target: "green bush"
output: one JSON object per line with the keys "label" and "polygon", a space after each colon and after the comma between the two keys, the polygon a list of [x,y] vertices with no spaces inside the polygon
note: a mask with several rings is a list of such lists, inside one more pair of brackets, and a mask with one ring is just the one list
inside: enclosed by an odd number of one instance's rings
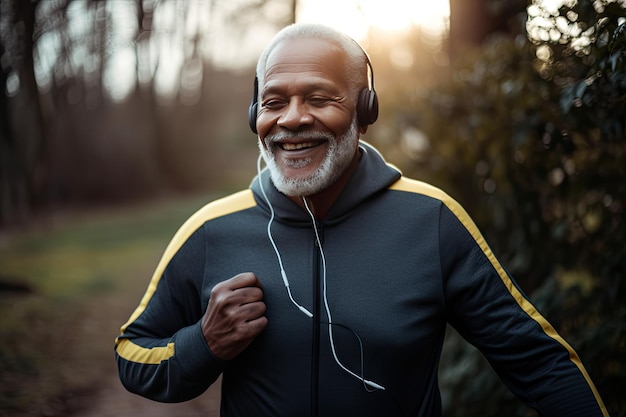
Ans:
{"label": "green bush", "polygon": [[[626,232],[624,208],[626,204],[626,25],[624,3],[579,1],[552,14],[535,6],[529,9],[528,36],[493,36],[479,51],[453,67],[449,81],[433,89],[415,109],[421,116],[414,126],[428,136],[428,146],[404,172],[427,179],[446,189],[468,209],[494,250],[542,312],[579,354],[613,416],[626,415],[626,404],[621,391],[626,384]],[[453,342],[446,347],[440,380],[445,392],[444,405],[448,416],[527,416],[530,411],[509,395],[472,348]],[[550,20],[563,31],[560,35],[549,28]],[[538,16],[544,27],[531,28]]]}

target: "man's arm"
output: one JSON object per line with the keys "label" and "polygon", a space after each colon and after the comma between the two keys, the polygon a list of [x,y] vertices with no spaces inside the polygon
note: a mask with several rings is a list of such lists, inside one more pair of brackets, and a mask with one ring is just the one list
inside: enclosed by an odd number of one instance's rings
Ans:
{"label": "man's arm", "polygon": [[167,402],[185,401],[202,393],[215,381],[223,369],[224,362],[211,353],[204,338],[201,323],[204,309],[200,302],[205,264],[204,239],[201,227],[181,242],[172,241],[158,267],[140,304],[126,324],[122,327],[120,336],[116,340],[115,348],[120,378],[125,387],[130,391],[155,400]]}
{"label": "man's arm", "polygon": [[242,273],[218,283],[212,288],[207,305],[202,305],[205,269],[211,267],[205,262],[206,238],[201,227],[197,230],[177,235],[173,240],[160,263],[139,306],[121,330],[121,334],[116,341],[116,356],[121,381],[129,391],[158,401],[177,402],[193,398],[205,391],[218,377],[223,370],[226,360],[232,360],[241,353],[267,325],[261,283],[253,273]]}
{"label": "man's arm", "polygon": [[597,391],[575,351],[566,343],[534,307],[498,262],[474,224],[462,208],[455,201],[446,201],[446,206],[442,207],[440,226],[440,251],[442,270],[445,281],[446,300],[449,321],[468,341],[480,349],[508,388],[542,416],[600,416],[609,417],[606,409]]}

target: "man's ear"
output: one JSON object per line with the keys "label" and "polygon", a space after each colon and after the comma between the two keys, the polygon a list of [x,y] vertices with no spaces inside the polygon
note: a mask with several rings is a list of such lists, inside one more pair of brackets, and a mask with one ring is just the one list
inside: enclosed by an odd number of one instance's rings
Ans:
{"label": "man's ear", "polygon": [[367,132],[368,126],[366,125],[364,126],[360,126],[359,129],[359,133],[361,134],[365,134]]}

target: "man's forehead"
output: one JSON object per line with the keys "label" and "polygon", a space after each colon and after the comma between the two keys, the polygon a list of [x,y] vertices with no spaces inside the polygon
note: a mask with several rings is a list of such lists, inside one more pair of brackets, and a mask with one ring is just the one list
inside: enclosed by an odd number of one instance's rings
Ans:
{"label": "man's forehead", "polygon": [[287,39],[282,41],[276,45],[269,55],[266,64],[266,71],[277,65],[284,65],[291,66],[297,70],[297,65],[318,65],[323,66],[328,63],[329,58],[337,59],[341,59],[345,54],[339,47],[332,42],[327,40],[315,38],[297,38],[293,39]]}
{"label": "man's forehead", "polygon": [[315,74],[320,74],[329,73],[328,68],[323,61],[316,62],[315,57],[311,57],[311,59],[306,62],[299,63],[291,62],[277,62],[273,64],[268,63],[268,67],[265,74],[266,81],[269,81],[272,77],[281,75],[282,74],[296,74],[300,73]]}

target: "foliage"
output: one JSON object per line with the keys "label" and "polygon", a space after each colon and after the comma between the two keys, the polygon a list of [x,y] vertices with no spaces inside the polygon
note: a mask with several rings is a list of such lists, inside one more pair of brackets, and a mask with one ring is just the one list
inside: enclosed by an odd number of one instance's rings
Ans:
{"label": "foliage", "polygon": [[[464,204],[504,263],[560,333],[576,348],[609,409],[616,413],[626,413],[626,406],[620,388],[626,385],[626,279],[626,228],[624,210],[626,203],[626,78],[626,35],[623,4],[614,2],[568,2],[558,11],[529,9],[529,39],[525,37],[493,36],[483,47],[452,67],[450,81],[432,90],[423,104],[415,107],[421,116],[413,127],[419,129],[429,138],[428,148],[421,147],[405,171],[430,180],[446,189]],[[473,352],[455,353],[448,353],[455,367],[442,371],[442,385],[450,389],[455,402],[451,415],[499,415],[509,409],[508,415],[522,416],[528,413],[503,394],[495,395],[489,377],[481,378],[484,388],[478,393],[457,377],[461,373],[483,375],[485,364],[468,364]],[[530,28],[537,16],[541,17],[546,33]],[[478,402],[482,410],[475,414],[466,414]],[[554,31],[555,27],[564,31],[559,37]]]}

